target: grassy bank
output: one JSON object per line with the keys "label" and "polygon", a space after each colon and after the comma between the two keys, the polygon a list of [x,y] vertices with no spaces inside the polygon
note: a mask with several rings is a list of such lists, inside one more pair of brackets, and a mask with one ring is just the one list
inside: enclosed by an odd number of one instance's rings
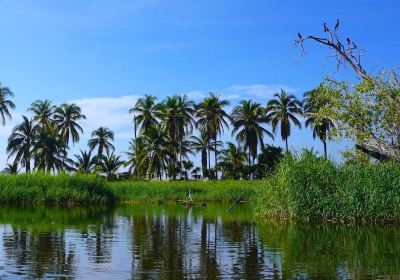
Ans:
{"label": "grassy bank", "polygon": [[110,202],[114,200],[114,194],[108,189],[104,180],[93,175],[76,175],[72,176],[65,174],[61,174],[54,176],[38,173],[30,174],[8,175],[0,175],[0,203],[7,204],[68,204],[73,203],[86,204],[90,204]]}
{"label": "grassy bank", "polygon": [[257,191],[257,199],[255,210],[258,215],[282,218],[299,218],[332,220],[342,222],[362,221],[367,222],[400,222],[400,165],[391,163],[362,165],[362,164],[341,165],[335,164],[328,160],[306,153],[298,157],[288,156],[281,162],[273,176],[267,180],[263,181],[262,185]]}
{"label": "grassy bank", "polygon": [[244,199],[248,201],[253,201],[256,187],[260,185],[260,181],[235,181],[232,180],[228,181],[143,181],[136,181],[114,182],[108,183],[109,188],[112,190],[118,200],[124,201],[143,202],[153,203],[156,202],[175,202],[181,200],[189,200],[188,195],[190,189],[192,193],[192,197],[194,201],[221,202],[229,202],[234,201],[245,189],[246,191]]}

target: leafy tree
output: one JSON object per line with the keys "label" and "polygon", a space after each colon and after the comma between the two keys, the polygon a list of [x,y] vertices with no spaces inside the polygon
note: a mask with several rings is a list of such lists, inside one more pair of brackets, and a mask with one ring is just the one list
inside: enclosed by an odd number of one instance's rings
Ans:
{"label": "leafy tree", "polygon": [[313,130],[313,138],[319,137],[319,139],[323,142],[325,159],[327,157],[327,146],[328,134],[331,130],[335,128],[335,122],[332,117],[328,115],[323,112],[326,103],[322,102],[317,96],[325,91],[332,92],[322,84],[319,87],[313,90],[309,91],[304,94],[304,114],[306,118],[305,126],[307,127],[311,126]]}
{"label": "leafy tree", "polygon": [[333,132],[337,137],[345,137],[355,142],[357,149],[379,160],[400,160],[400,117],[398,113],[400,109],[400,79],[398,70],[384,71],[377,75],[372,75],[362,66],[361,59],[363,52],[349,36],[343,37],[336,23],[335,28],[330,28],[324,23],[323,35],[310,35],[304,36],[299,33],[296,42],[304,54],[304,42],[313,41],[332,50],[338,68],[342,66],[349,66],[361,80],[358,82],[338,81],[331,78],[326,79],[326,87],[331,89],[319,92],[318,98],[321,102],[326,104],[320,115],[334,119],[338,127]]}
{"label": "leafy tree", "polygon": [[262,149],[260,154],[259,154],[257,158],[256,175],[257,178],[264,178],[271,174],[271,173],[275,168],[279,162],[283,157],[283,150],[281,147],[277,147],[270,145],[265,145]]}
{"label": "leafy tree", "polygon": [[[229,101],[220,99],[220,97],[214,93],[210,93],[210,96],[204,99],[197,107],[197,111],[196,115],[197,119],[197,125],[202,132],[206,134],[209,140],[213,139],[215,160],[215,168],[218,164],[217,155],[218,151],[217,149],[218,141],[218,136],[224,131],[224,127],[229,127],[228,121],[230,117],[223,108],[230,104]],[[215,179],[219,179],[217,173],[215,175]],[[210,148],[208,158],[210,159]]]}
{"label": "leafy tree", "polygon": [[14,97],[14,93],[7,87],[2,87],[0,83],[0,116],[3,126],[6,124],[6,119],[11,119],[12,117],[10,111],[10,109],[15,109],[15,103],[8,98]]}
{"label": "leafy tree", "polygon": [[239,142],[244,144],[244,147],[248,149],[248,165],[251,166],[251,156],[253,159],[253,164],[254,166],[254,161],[257,155],[258,146],[264,147],[264,143],[263,138],[265,134],[274,139],[273,134],[263,127],[262,124],[267,124],[268,120],[263,109],[259,103],[252,102],[251,100],[242,100],[238,106],[234,107],[231,118],[232,118],[233,130],[232,135],[236,134],[236,140]]}
{"label": "leafy tree", "polygon": [[99,162],[99,164],[101,160],[105,149],[107,153],[114,150],[115,148],[111,141],[115,140],[114,139],[114,134],[110,129],[103,127],[99,127],[98,129],[92,132],[91,136],[92,138],[88,141],[88,145],[91,152],[92,151],[97,148],[97,158]]}
{"label": "leafy tree", "polygon": [[288,151],[288,139],[291,133],[291,123],[300,128],[301,128],[301,124],[297,117],[302,114],[302,103],[293,95],[288,95],[282,88],[281,92],[274,95],[274,99],[272,99],[268,102],[266,110],[267,110],[267,118],[271,120],[273,131],[275,134],[277,126],[280,126],[280,131],[282,140],[284,140],[286,144],[286,151]]}
{"label": "leafy tree", "polygon": [[8,140],[7,151],[9,154],[9,158],[14,156],[14,163],[20,163],[24,166],[27,173],[31,171],[31,162],[32,150],[34,146],[34,142],[36,133],[36,127],[32,119],[28,119],[26,116],[22,116],[23,118],[23,122],[15,127],[12,132]]}
{"label": "leafy tree", "polygon": [[72,142],[75,143],[79,141],[79,133],[83,133],[83,129],[77,122],[81,120],[86,119],[85,115],[81,113],[81,108],[75,104],[62,104],[61,106],[56,108],[54,115],[54,120],[60,133],[65,145],[68,146],[71,136],[72,138]]}

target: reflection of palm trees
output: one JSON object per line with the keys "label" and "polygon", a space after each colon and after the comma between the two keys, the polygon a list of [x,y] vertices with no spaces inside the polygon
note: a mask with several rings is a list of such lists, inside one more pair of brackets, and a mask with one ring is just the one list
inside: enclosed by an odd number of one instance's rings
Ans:
{"label": "reflection of palm trees", "polygon": [[41,232],[27,231],[19,227],[14,227],[12,230],[12,236],[7,235],[3,235],[3,240],[7,259],[14,260],[19,268],[24,267],[28,278],[42,278],[47,275],[73,275],[73,265],[75,261],[74,257],[76,254],[72,248],[67,248],[64,231],[58,232]]}
{"label": "reflection of palm trees", "polygon": [[94,263],[107,263],[111,262],[111,256],[113,240],[113,230],[115,226],[115,221],[113,216],[105,216],[101,224],[97,224],[93,230],[89,229],[87,239],[87,243],[89,259]]}
{"label": "reflection of palm trees", "polygon": [[[220,278],[221,274],[219,266],[217,259],[217,225],[218,227],[217,219],[214,220],[210,219],[202,219],[201,226],[201,235],[200,260],[200,264],[201,274],[207,279],[216,279]],[[212,224],[214,227],[214,240],[211,239],[211,228]]]}

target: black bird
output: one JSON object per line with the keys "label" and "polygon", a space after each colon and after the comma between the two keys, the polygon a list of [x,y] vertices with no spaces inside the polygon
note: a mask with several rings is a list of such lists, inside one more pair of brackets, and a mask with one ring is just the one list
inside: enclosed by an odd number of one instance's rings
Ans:
{"label": "black bird", "polygon": [[339,19],[337,19],[335,27],[335,31],[337,31],[340,23],[339,24]]}
{"label": "black bird", "polygon": [[324,32],[330,31],[329,30],[327,26],[325,22],[323,26],[324,26]]}
{"label": "black bird", "polygon": [[350,40],[347,36],[347,40],[346,38],[348,45],[350,45]]}
{"label": "black bird", "polygon": [[298,34],[297,34],[300,40],[302,39],[302,35],[298,32]]}

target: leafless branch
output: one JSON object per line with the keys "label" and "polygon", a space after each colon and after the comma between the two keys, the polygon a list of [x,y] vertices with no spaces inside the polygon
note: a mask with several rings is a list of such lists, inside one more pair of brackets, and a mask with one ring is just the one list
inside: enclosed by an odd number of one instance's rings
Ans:
{"label": "leafless branch", "polygon": [[340,23],[339,19],[337,19],[333,32],[325,22],[323,25],[323,30],[324,36],[321,37],[313,35],[303,36],[299,31],[298,37],[295,41],[295,45],[301,49],[301,53],[303,56],[305,52],[304,43],[307,41],[314,41],[326,46],[334,50],[334,56],[336,59],[338,67],[348,64],[361,78],[366,79],[371,79],[361,64],[361,60],[362,52],[355,43],[353,40],[352,42],[348,36],[344,43],[338,31]]}

